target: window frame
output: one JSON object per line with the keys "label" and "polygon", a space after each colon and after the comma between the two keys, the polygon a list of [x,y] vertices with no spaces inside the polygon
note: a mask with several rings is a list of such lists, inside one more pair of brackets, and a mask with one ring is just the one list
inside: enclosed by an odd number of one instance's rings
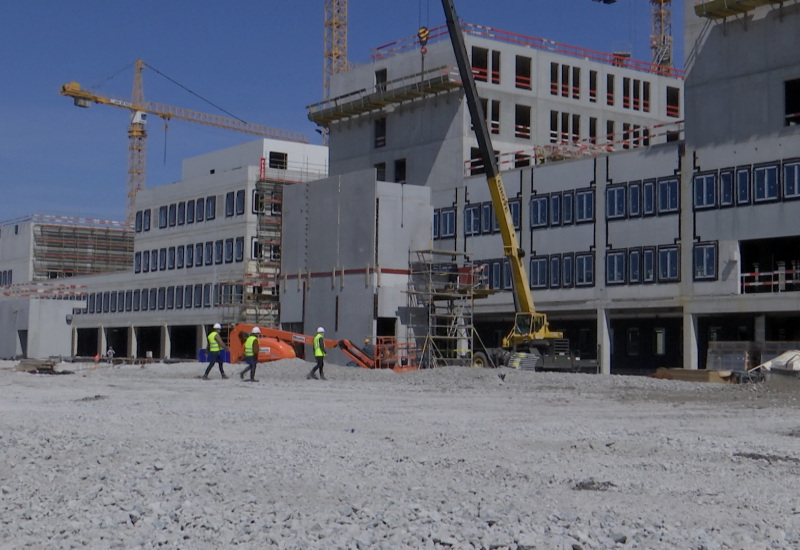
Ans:
{"label": "window frame", "polygon": [[626,284],[627,280],[627,251],[618,249],[616,250],[608,250],[606,253],[606,269],[605,269],[606,286],[618,286]]}
{"label": "window frame", "polygon": [[[720,208],[727,208],[735,206],[736,198],[736,185],[734,169],[729,168],[719,170],[718,183],[718,204]],[[729,191],[729,199],[725,200],[726,191]],[[729,179],[729,186],[724,183],[726,179]]]}
{"label": "window frame", "polygon": [[606,188],[606,219],[611,220],[625,219],[627,216],[627,202],[626,185],[614,185]]}
{"label": "window frame", "polygon": [[628,183],[627,201],[628,213],[628,217],[632,218],[635,217],[641,217],[642,213],[642,186],[641,181],[636,181]]}
{"label": "window frame", "polygon": [[[694,244],[692,258],[693,264],[692,269],[693,277],[693,281],[716,281],[718,278],[718,242],[703,242]],[[701,272],[697,272],[700,265],[699,260],[702,260],[703,268]],[[707,268],[709,267],[708,262],[710,258],[713,264],[709,272]],[[704,254],[704,258],[698,258],[699,253]]]}
{"label": "window frame", "polygon": [[674,214],[679,212],[680,206],[680,190],[679,179],[675,177],[668,177],[657,180],[658,188],[656,203],[656,207],[658,215]]}
{"label": "window frame", "polygon": [[[785,160],[782,165],[782,184],[783,200],[795,200],[800,199],[800,159],[796,158]],[[790,184],[790,180],[793,187],[791,193],[789,188]],[[790,177],[790,173],[788,169],[792,169],[791,179]]]}
{"label": "window frame", "polygon": [[[658,283],[669,283],[680,282],[680,250],[678,245],[666,245],[658,247],[657,268]],[[675,265],[670,264],[665,265],[665,259],[670,260],[675,259]]]}
{"label": "window frame", "polygon": [[481,212],[481,204],[470,204],[464,207],[464,236],[466,237],[481,234],[481,220],[480,216]]}
{"label": "window frame", "polygon": [[745,167],[737,167],[735,171],[735,184],[736,204],[738,206],[752,204],[752,192],[751,169],[748,165]]}
{"label": "window frame", "polygon": [[[642,247],[642,273],[641,278],[643,284],[652,284],[656,283],[657,277],[656,254],[656,247]],[[650,270],[649,275],[647,270],[648,266],[648,260],[650,265]]]}
{"label": "window frame", "polygon": [[549,269],[549,256],[532,256],[529,263],[530,274],[529,277],[529,287],[532,289],[545,289],[549,287],[549,278],[548,273]]}
{"label": "window frame", "polygon": [[[575,190],[575,207],[576,211],[575,220],[575,224],[594,223],[595,219],[595,190],[593,189]],[[587,209],[584,197],[589,197],[591,200],[589,206],[591,212],[587,215]]]}
{"label": "window frame", "polygon": [[530,212],[529,211],[530,225],[530,229],[544,228],[548,227],[549,217],[549,195],[534,195],[530,200],[529,204]]}
{"label": "window frame", "polygon": [[[754,204],[759,204],[777,202],[780,198],[781,185],[780,178],[780,172],[779,165],[775,163],[768,163],[753,166],[752,175],[752,194]],[[764,182],[764,196],[759,199],[759,175],[762,171],[766,176],[770,172],[774,172],[775,176],[775,180],[771,183],[765,179]],[[774,188],[774,193],[770,193],[770,188]]]}
{"label": "window frame", "polygon": [[642,283],[642,249],[639,247],[635,247],[628,249],[627,279],[627,283],[630,285]]}
{"label": "window frame", "polygon": [[561,270],[562,281],[561,286],[563,288],[572,288],[574,285],[574,255],[571,253],[562,253]]}
{"label": "window frame", "polygon": [[575,206],[574,195],[573,191],[566,191],[562,193],[562,218],[561,226],[572,225],[574,222]]}
{"label": "window frame", "polygon": [[561,193],[556,192],[550,194],[550,201],[549,199],[550,207],[549,216],[550,226],[553,227],[561,226],[562,197]]}
{"label": "window frame", "polygon": [[656,204],[657,204],[656,197],[656,180],[644,180],[642,183],[642,216],[645,217],[655,216],[657,211]]}
{"label": "window frame", "polygon": [[551,254],[549,258],[548,272],[549,288],[553,289],[557,289],[561,287],[561,254]]}
{"label": "window frame", "polygon": [[[575,253],[575,280],[574,284],[576,288],[585,288],[594,286],[594,252],[587,253]],[[586,276],[588,272],[588,281]]]}
{"label": "window frame", "polygon": [[440,210],[440,238],[454,238],[456,235],[456,209],[451,207],[449,208],[444,208]]}
{"label": "window frame", "polygon": [[717,188],[718,180],[716,171],[695,174],[693,177],[693,204],[694,210],[705,210],[717,208]]}

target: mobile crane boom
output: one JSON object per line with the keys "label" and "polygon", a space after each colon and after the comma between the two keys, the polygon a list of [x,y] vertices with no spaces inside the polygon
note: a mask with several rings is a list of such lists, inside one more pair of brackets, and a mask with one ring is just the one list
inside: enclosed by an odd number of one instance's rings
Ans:
{"label": "mobile crane boom", "polygon": [[[516,312],[514,326],[503,341],[503,347],[516,349],[518,345],[527,344],[535,347],[547,347],[546,340],[564,337],[561,332],[550,332],[546,316],[536,311],[528,282],[527,271],[523,262],[524,252],[519,245],[501,175],[498,168],[485,116],[478,94],[461,29],[452,0],[442,0],[449,33],[464,89],[471,120],[483,160],[493,206],[502,237],[504,252],[509,262],[512,274]],[[537,346],[537,341],[543,345]]]}

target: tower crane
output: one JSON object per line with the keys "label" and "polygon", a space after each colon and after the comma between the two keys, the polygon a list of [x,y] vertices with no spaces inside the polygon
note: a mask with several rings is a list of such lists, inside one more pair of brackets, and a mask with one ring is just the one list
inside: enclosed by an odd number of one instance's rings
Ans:
{"label": "tower crane", "polygon": [[671,0],[650,0],[652,11],[652,29],[651,38],[652,60],[653,64],[669,69],[673,67],[673,61],[672,57],[673,45],[671,23]]}
{"label": "tower crane", "polygon": [[76,81],[61,86],[60,94],[73,98],[75,106],[87,108],[94,103],[122,108],[131,111],[131,121],[128,133],[129,140],[127,206],[126,217],[128,225],[133,224],[136,194],[145,187],[146,131],[145,127],[147,115],[154,114],[167,121],[174,119],[182,120],[278,140],[308,143],[306,136],[302,134],[249,123],[242,121],[203,113],[153,102],[145,101],[142,78],[142,71],[146,64],[140,59],[136,59],[135,66],[133,92],[130,100],[99,95],[83,88]]}

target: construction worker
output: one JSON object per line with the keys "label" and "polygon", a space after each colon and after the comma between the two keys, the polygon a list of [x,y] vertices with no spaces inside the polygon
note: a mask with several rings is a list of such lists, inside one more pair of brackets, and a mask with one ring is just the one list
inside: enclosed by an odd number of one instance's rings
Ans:
{"label": "construction worker", "polygon": [[240,378],[244,380],[246,372],[250,371],[250,378],[246,381],[257,382],[255,378],[255,374],[260,347],[259,347],[258,336],[261,332],[259,327],[255,326],[252,330],[249,336],[246,338],[244,346],[245,360],[248,366],[244,370],[240,372]]}
{"label": "construction worker", "polygon": [[[319,327],[313,341],[313,350],[316,361],[316,365],[307,376],[307,379],[317,379],[326,380],[323,372],[325,352],[324,337],[325,330],[323,327]],[[319,370],[319,379],[314,373]]]}
{"label": "construction worker", "polygon": [[213,331],[207,335],[207,340],[208,342],[207,349],[210,361],[206,370],[202,378],[204,380],[209,380],[208,376],[215,363],[218,363],[220,373],[223,380],[228,378],[223,369],[223,362],[221,358],[221,349],[229,350],[228,346],[223,341],[220,335],[219,331],[223,327],[218,323],[213,325]]}

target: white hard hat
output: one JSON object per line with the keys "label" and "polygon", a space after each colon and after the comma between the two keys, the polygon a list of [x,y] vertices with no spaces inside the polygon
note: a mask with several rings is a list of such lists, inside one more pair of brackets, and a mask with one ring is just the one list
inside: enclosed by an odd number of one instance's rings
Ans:
{"label": "white hard hat", "polygon": [[220,329],[222,328],[220,324],[219,323],[215,323],[213,326],[214,329]]}
{"label": "white hard hat", "polygon": [[260,328],[256,326],[256,327],[253,328],[251,332],[253,334],[259,334],[261,333]]}
{"label": "white hard hat", "polygon": [[324,333],[325,331],[326,330],[322,327],[318,327],[317,329],[317,333]]}

